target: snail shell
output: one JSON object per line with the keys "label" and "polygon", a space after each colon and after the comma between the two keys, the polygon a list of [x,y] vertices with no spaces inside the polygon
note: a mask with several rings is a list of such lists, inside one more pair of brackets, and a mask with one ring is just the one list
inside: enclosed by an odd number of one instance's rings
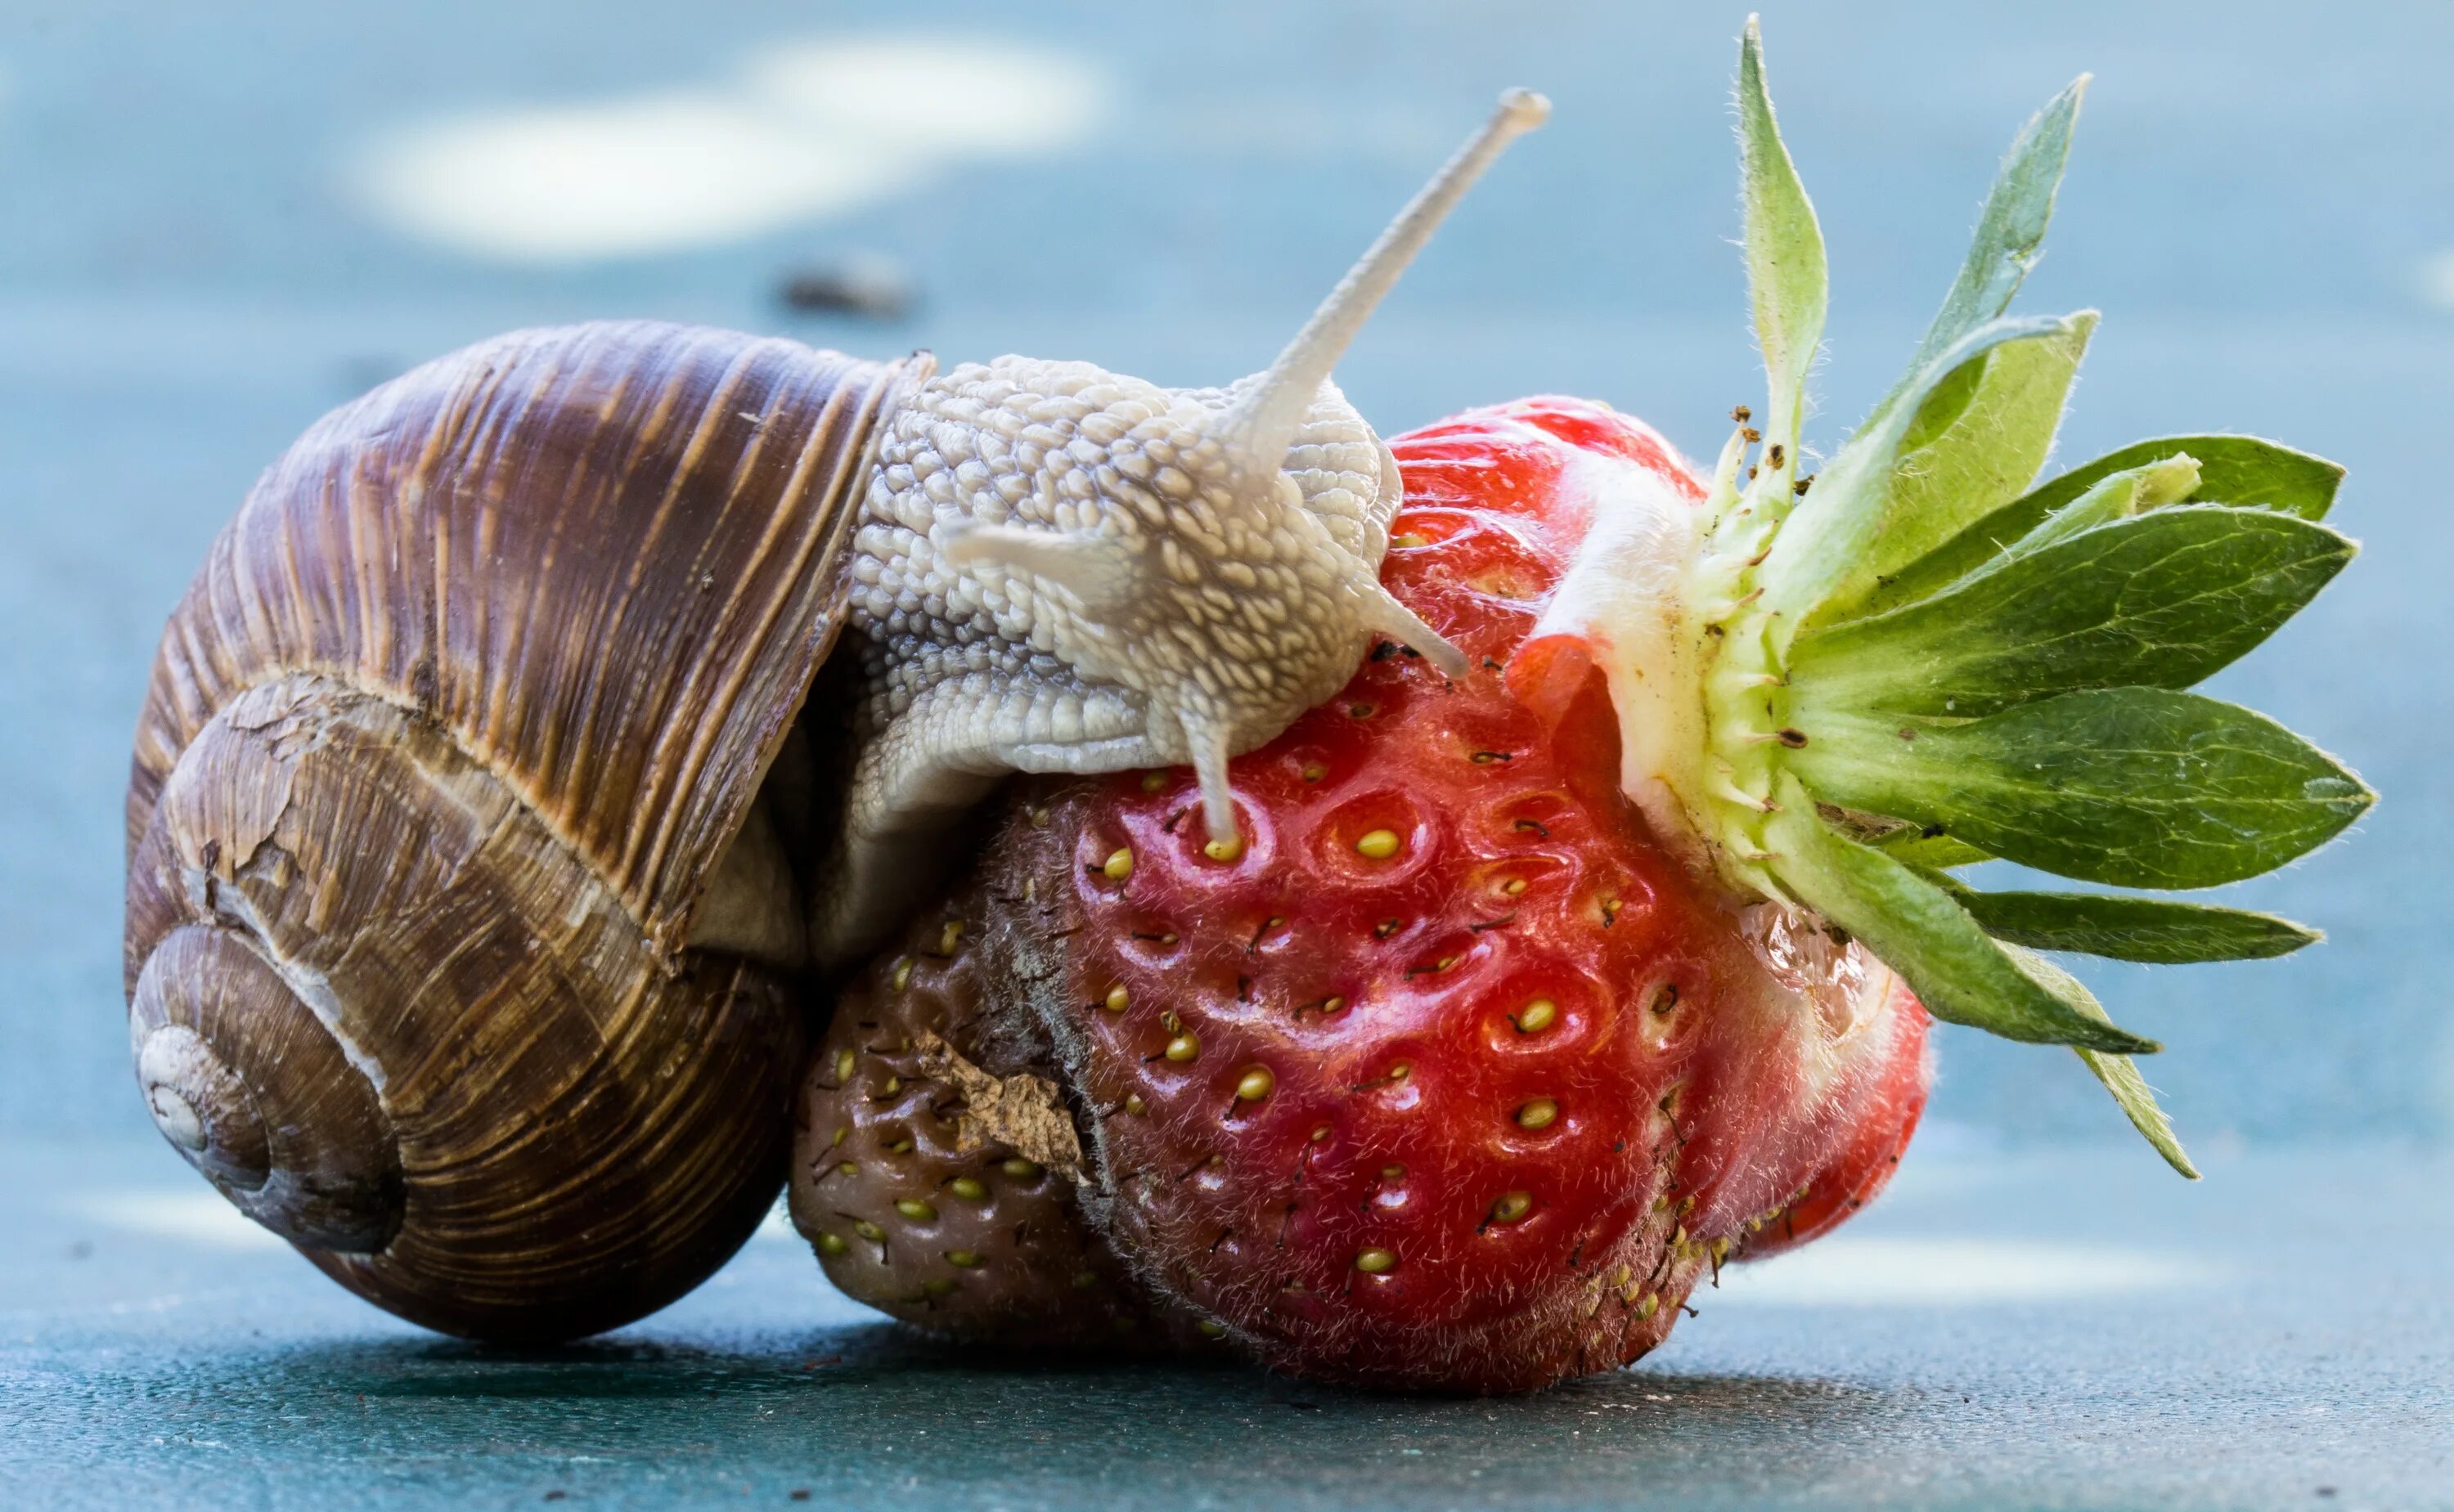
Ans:
{"label": "snail shell", "polygon": [[781,1186],[791,1084],[806,1031],[799,910],[774,799],[759,800],[836,627],[831,574],[881,409],[928,362],[865,363],[779,341],[665,325],[612,324],[512,334],[412,372],[321,421],[264,477],[220,539],[166,631],[139,727],[131,786],[126,973],[140,1088],[163,1134],[229,1198],[356,1292],[429,1327],[491,1338],[562,1338],[617,1325],[679,1297],[738,1247]]}

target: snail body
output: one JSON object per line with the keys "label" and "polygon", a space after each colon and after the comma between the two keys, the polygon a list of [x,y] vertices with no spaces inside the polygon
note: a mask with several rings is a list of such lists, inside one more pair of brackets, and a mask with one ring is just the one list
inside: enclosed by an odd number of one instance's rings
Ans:
{"label": "snail body", "polygon": [[815,976],[873,945],[947,868],[946,829],[1009,770],[1090,771],[1189,761],[1202,776],[1213,833],[1233,834],[1223,767],[1341,684],[1370,632],[1398,633],[1438,660],[1457,655],[1378,586],[1398,476],[1385,446],[1326,380],[1335,358],[1461,189],[1541,108],[1518,96],[1414,203],[1270,370],[1226,389],[1167,389],[1081,365],[1009,358],[937,374],[928,355],[874,363],[772,338],[637,321],[515,332],[428,364],[319,421],[255,486],[169,623],[139,722],[130,788],[125,978],[139,1089],[164,1136],[231,1201],[355,1292],[426,1326],[484,1339],[562,1339],[618,1325],[677,1299],[747,1239],[780,1189]]}

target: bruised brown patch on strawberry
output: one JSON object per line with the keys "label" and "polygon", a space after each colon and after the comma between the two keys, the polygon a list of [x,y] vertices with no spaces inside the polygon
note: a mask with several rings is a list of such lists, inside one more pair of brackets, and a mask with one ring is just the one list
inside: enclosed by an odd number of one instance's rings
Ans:
{"label": "bruised brown patch on strawberry", "polygon": [[956,1339],[1012,1346],[1070,1346],[1105,1352],[1218,1348],[1184,1309],[1152,1299],[1087,1223],[1081,1205],[1084,1148],[1051,1059],[1029,1016],[983,1011],[980,930],[986,902],[976,891],[915,921],[897,951],[883,956],[842,989],[826,1041],[813,1058],[800,1093],[789,1201],[793,1219],[839,1291],[910,1324]]}

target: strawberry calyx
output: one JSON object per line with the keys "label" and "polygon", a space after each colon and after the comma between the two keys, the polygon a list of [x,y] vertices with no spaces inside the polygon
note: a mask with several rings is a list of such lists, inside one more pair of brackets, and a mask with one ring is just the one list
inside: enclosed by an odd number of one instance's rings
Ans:
{"label": "strawberry calyx", "polygon": [[[2113,1024],[2090,993],[2038,950],[2172,963],[2280,955],[2319,936],[2271,916],[2139,894],[2216,886],[2272,870],[2324,844],[2365,811],[2375,795],[2343,765],[2264,716],[2185,690],[2265,640],[2349,563],[2355,544],[2322,524],[2343,472],[2335,464],[2248,436],[2187,436],[2142,442],[2036,485],[2098,315],[2005,316],[2042,244],[2087,79],[2060,93],[2019,135],[1983,209],[1969,256],[1905,376],[1816,476],[1800,471],[1804,383],[1823,328],[1827,270],[1817,219],[1775,123],[1754,21],[1742,43],[1739,93],[1746,266],[1771,393],[1760,421],[1742,408],[1700,508],[1643,470],[1597,455],[1580,485],[1597,499],[1593,527],[1510,677],[1528,703],[1588,662],[1605,676],[1620,720],[1621,786],[1659,833],[1739,892],[1794,905],[1862,943],[1904,978],[1936,1018],[2077,1050],[2142,1132],[2184,1175],[2196,1175],[2129,1058],[2160,1046]],[[1982,892],[1951,872],[1990,858],[2133,892]]]}

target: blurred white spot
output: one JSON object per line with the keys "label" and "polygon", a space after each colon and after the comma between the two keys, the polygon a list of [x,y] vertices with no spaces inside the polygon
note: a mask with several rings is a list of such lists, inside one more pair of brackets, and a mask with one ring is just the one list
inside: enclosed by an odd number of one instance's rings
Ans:
{"label": "blurred white spot", "polygon": [[1807,1306],[1955,1306],[2065,1301],[2204,1283],[2216,1274],[2208,1266],[2171,1256],[2120,1248],[1984,1239],[1876,1239],[1842,1235],[1819,1242],[1774,1260],[1724,1268],[1719,1292],[1699,1292],[1699,1306],[1708,1298],[1735,1304]]}
{"label": "blurred white spot", "polygon": [[2439,309],[2454,311],[2454,250],[2446,250],[2425,259],[2419,269],[2417,281],[2418,290],[2424,302]]}
{"label": "blurred white spot", "polygon": [[283,1247],[284,1242],[238,1210],[213,1189],[171,1190],[152,1189],[101,1193],[79,1200],[72,1207],[79,1216],[122,1231],[216,1248],[237,1250]]}
{"label": "blurred white spot", "polygon": [[350,189],[382,219],[410,233],[466,253],[533,264],[673,251],[743,239],[782,226],[835,215],[921,188],[962,160],[1047,154],[1083,139],[1103,114],[1105,79],[1083,59],[1020,45],[932,37],[800,43],[767,49],[721,84],[577,104],[488,111],[415,126],[378,142],[350,163]]}

